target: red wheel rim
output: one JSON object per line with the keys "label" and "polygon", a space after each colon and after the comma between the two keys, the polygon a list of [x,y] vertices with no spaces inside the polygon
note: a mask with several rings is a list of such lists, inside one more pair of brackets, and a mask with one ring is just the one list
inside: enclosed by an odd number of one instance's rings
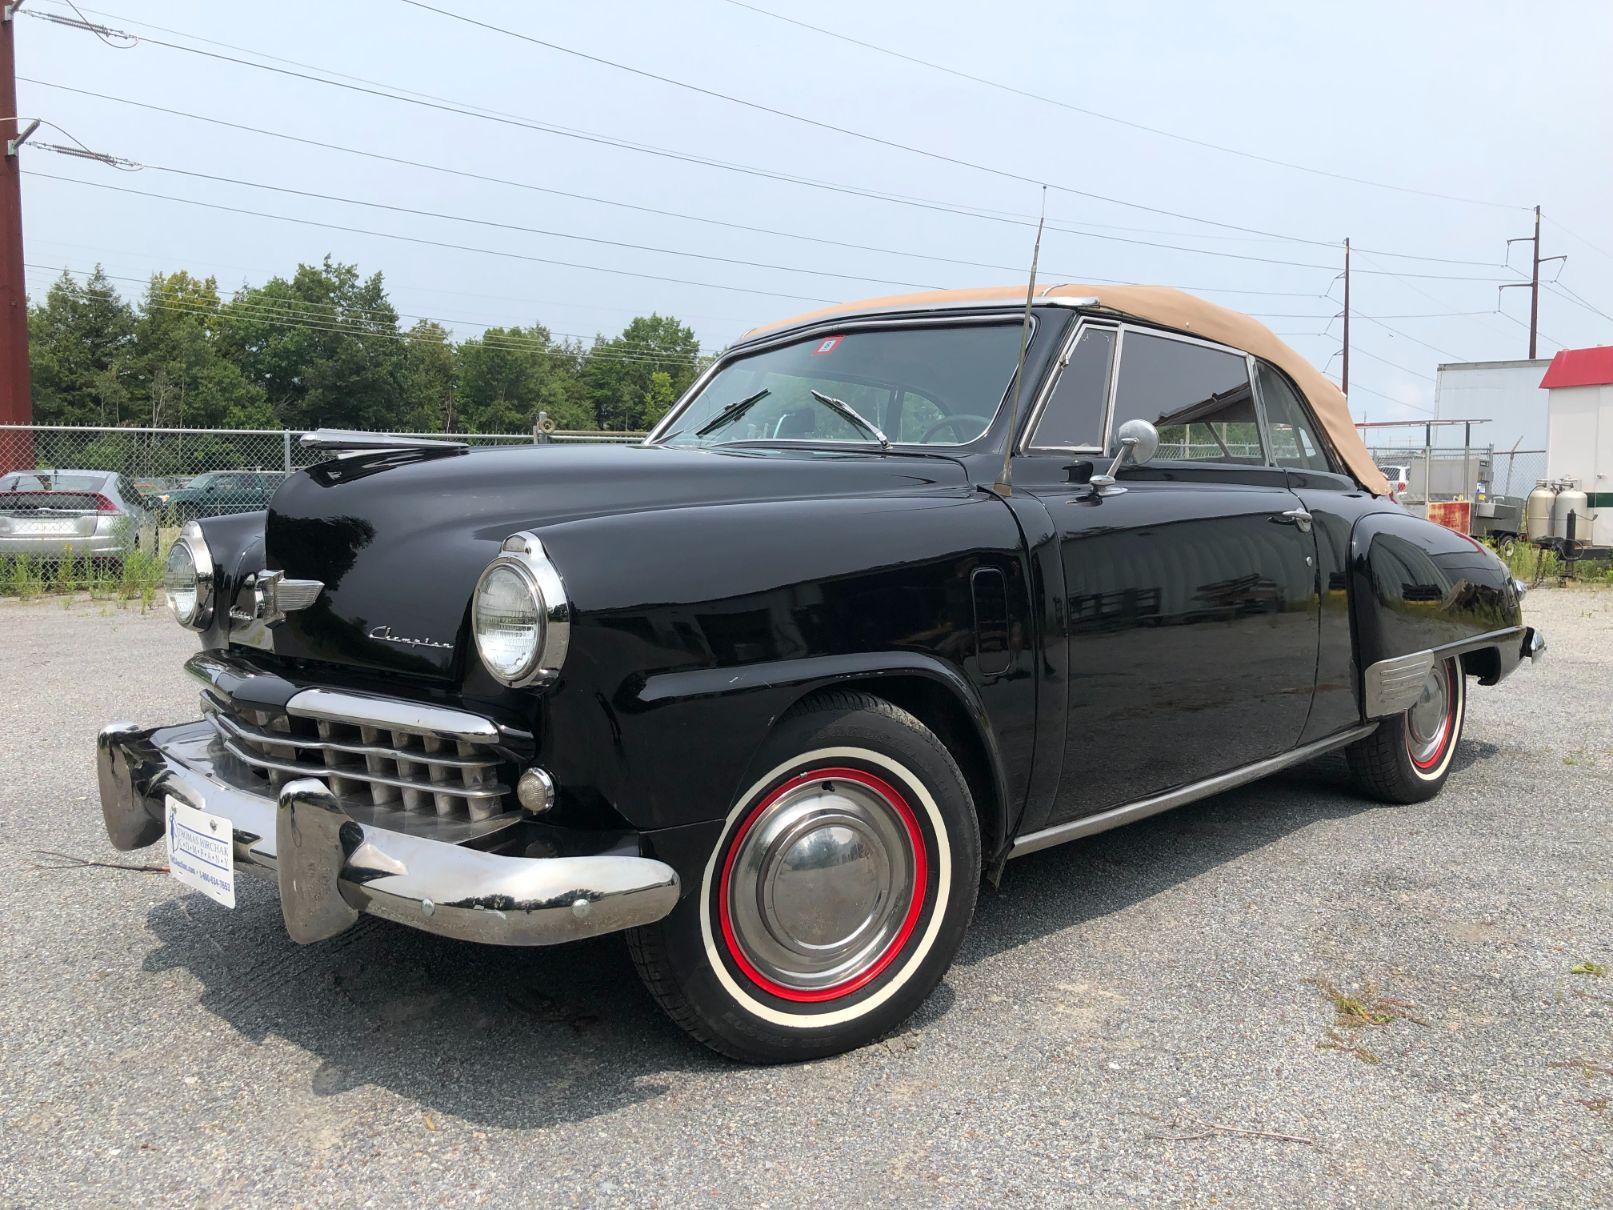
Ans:
{"label": "red wheel rim", "polygon": [[[1404,731],[1408,757],[1416,769],[1427,772],[1437,768],[1447,755],[1455,730],[1459,688],[1457,677],[1461,674],[1452,670],[1450,660],[1433,667],[1424,688],[1424,698],[1407,712]],[[1428,706],[1432,705],[1429,692],[1434,685],[1442,696],[1442,704],[1437,726],[1427,728]]]}
{"label": "red wheel rim", "polygon": [[[801,1003],[821,1003],[851,995],[878,979],[904,950],[919,922],[928,887],[929,860],[918,818],[904,796],[886,780],[860,769],[836,765],[797,775],[774,789],[749,811],[729,841],[717,887],[717,914],[727,956],[744,976],[762,990],[781,999]],[[910,871],[902,904],[890,904],[891,934],[870,957],[865,954],[848,976],[823,987],[794,987],[769,976],[748,956],[736,923],[732,891],[737,860],[757,824],[793,796],[827,783],[850,783],[879,803],[889,814],[889,834],[902,838]]]}

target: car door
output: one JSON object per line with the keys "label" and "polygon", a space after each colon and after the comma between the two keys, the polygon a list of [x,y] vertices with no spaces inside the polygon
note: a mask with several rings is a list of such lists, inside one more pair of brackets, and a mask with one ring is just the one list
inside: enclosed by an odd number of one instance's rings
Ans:
{"label": "car door", "polygon": [[[1060,541],[1068,670],[1065,745],[1060,783],[1047,824],[1057,824],[1231,770],[1294,748],[1304,730],[1315,682],[1317,651],[1316,547],[1301,501],[1288,487],[1285,470],[1270,465],[1250,381],[1251,359],[1242,353],[1149,329],[1082,321],[1062,359],[1060,375],[1033,411],[1014,482],[1039,496],[1052,516]],[[1160,432],[1159,452],[1147,466],[1122,468],[1114,488],[1100,491],[1083,481],[1113,458],[1115,429],[1132,417],[1150,420]]]}

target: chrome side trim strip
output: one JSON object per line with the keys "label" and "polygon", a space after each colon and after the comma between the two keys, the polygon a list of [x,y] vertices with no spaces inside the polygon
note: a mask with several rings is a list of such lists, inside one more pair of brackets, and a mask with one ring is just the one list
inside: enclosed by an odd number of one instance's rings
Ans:
{"label": "chrome side trim strip", "polygon": [[1024,835],[1016,839],[1008,855],[1013,858],[1149,817],[1173,808],[1235,788],[1347,745],[1372,733],[1379,724],[1373,722],[1307,745],[1277,756],[1151,797]]}
{"label": "chrome side trim strip", "polygon": [[497,725],[487,718],[462,710],[347,691],[307,687],[292,695],[286,705],[287,713],[299,717],[340,723],[357,724],[484,743],[498,742],[500,734]]}
{"label": "chrome side trim strip", "polygon": [[1377,661],[1366,669],[1363,679],[1363,712],[1366,717],[1376,719],[1402,713],[1415,703],[1435,662],[1435,653],[1430,649]]}

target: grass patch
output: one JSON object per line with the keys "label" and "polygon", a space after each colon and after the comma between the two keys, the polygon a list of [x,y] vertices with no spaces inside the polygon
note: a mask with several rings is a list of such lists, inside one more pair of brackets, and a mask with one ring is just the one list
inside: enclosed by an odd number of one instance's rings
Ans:
{"label": "grass patch", "polygon": [[1599,978],[1606,977],[1606,966],[1588,959],[1580,962],[1571,967],[1569,973],[1575,975],[1589,976]]}
{"label": "grass patch", "polygon": [[48,595],[64,597],[87,590],[93,599],[138,601],[149,608],[161,590],[163,562],[152,552],[137,548],[121,559],[95,559],[70,553],[59,559],[42,560],[28,555],[0,556],[0,596],[26,600]]}
{"label": "grass patch", "polygon": [[1397,1020],[1403,1020],[1427,1027],[1428,1021],[1415,1013],[1413,1005],[1406,1001],[1381,994],[1374,983],[1368,981],[1358,993],[1346,993],[1330,980],[1318,977],[1306,981],[1319,990],[1332,1005],[1336,1014],[1336,1025],[1341,1028],[1356,1029],[1365,1026],[1386,1026]]}

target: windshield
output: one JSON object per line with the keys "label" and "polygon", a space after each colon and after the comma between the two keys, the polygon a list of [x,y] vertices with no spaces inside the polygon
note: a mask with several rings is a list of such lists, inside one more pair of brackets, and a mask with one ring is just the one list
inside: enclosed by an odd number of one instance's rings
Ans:
{"label": "windshield", "polygon": [[824,334],[738,358],[721,368],[671,422],[661,442],[672,445],[711,445],[742,441],[856,442],[880,444],[879,433],[898,445],[963,445],[983,435],[998,410],[1017,365],[1021,324],[1018,319],[943,326],[877,329]]}

